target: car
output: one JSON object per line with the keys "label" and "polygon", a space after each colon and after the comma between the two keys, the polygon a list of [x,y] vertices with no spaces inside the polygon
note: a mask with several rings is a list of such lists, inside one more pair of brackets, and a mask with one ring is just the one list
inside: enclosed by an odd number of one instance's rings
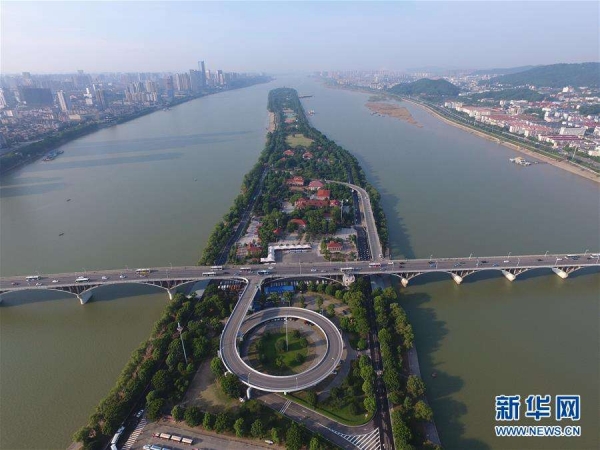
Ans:
{"label": "car", "polygon": [[561,261],[564,259],[562,258],[557,258],[556,261]]}
{"label": "car", "polygon": [[461,265],[459,263],[455,263],[454,266],[454,267],[458,267]]}
{"label": "car", "polygon": [[151,445],[149,444],[147,444],[143,446],[143,449],[145,450],[149,450],[151,449]]}
{"label": "car", "polygon": [[143,414],[144,413],[144,409],[142,409],[138,411],[135,416],[137,417],[135,418],[140,418]]}
{"label": "car", "polygon": [[41,286],[44,284],[40,282],[39,282],[35,284],[37,285],[35,286]]}
{"label": "car", "polygon": [[510,263],[510,260],[504,260],[503,263]]}
{"label": "car", "polygon": [[499,264],[495,263],[494,262],[493,267],[498,267],[498,265]]}
{"label": "car", "polygon": [[57,283],[60,281],[58,279],[54,279],[53,278],[52,283]]}
{"label": "car", "polygon": [[325,273],[327,271],[325,270],[321,270],[321,273]]}
{"label": "car", "polygon": [[483,264],[487,264],[489,262],[486,260],[484,260],[479,263]]}
{"label": "car", "polygon": [[10,282],[12,283],[10,284],[14,286],[20,284],[17,282]]}
{"label": "car", "polygon": [[544,260],[542,258],[538,258],[538,259],[536,260],[540,262]]}
{"label": "car", "polygon": [[102,276],[101,279],[103,280],[107,280],[110,278],[107,276]]}
{"label": "car", "polygon": [[128,277],[127,276],[123,274],[122,273],[119,277],[120,279],[124,279]]}
{"label": "car", "polygon": [[313,268],[312,267],[311,272],[317,272],[317,269]]}

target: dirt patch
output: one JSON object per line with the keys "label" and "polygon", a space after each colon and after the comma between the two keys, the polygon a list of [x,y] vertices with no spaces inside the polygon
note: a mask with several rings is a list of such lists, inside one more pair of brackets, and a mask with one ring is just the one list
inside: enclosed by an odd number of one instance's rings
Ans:
{"label": "dirt patch", "polygon": [[390,116],[407,122],[418,127],[422,127],[412,116],[408,110],[404,107],[389,103],[375,102],[368,101],[366,105],[374,114],[378,114]]}
{"label": "dirt patch", "polygon": [[210,369],[210,359],[201,364],[192,381],[181,404],[188,406],[197,406],[206,411],[216,414],[226,411],[237,409],[239,408],[239,401],[228,397],[222,391],[215,377]]}

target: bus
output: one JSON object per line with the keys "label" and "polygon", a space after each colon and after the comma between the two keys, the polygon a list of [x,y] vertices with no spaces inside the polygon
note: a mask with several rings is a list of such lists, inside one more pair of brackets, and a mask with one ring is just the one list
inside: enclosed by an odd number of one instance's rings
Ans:
{"label": "bus", "polygon": [[251,272],[252,270],[252,268],[250,267],[241,267],[240,270],[242,272]]}
{"label": "bus", "polygon": [[40,280],[40,276],[38,275],[33,275],[31,276],[26,276],[26,281],[35,281]]}
{"label": "bus", "polygon": [[211,269],[213,271],[219,271],[223,270],[223,266],[211,266],[210,270]]}
{"label": "bus", "polygon": [[369,267],[375,268],[379,268],[381,267],[381,263],[377,262],[372,262],[374,263],[369,263]]}
{"label": "bus", "polygon": [[135,273],[141,276],[145,276],[149,275],[152,271],[151,269],[147,268],[139,268],[141,269],[136,269]]}
{"label": "bus", "polygon": [[90,281],[90,279],[86,277],[81,276],[76,278],[75,282],[79,283],[80,282],[86,282]]}
{"label": "bus", "polygon": [[259,275],[267,275],[271,274],[271,271],[269,270],[258,270],[257,273]]}
{"label": "bus", "polygon": [[339,270],[343,273],[350,273],[354,271],[354,268],[352,267],[344,267],[346,268],[342,268]]}
{"label": "bus", "polygon": [[212,271],[210,272],[204,272],[203,271],[202,276],[215,276],[217,275],[216,272]]}

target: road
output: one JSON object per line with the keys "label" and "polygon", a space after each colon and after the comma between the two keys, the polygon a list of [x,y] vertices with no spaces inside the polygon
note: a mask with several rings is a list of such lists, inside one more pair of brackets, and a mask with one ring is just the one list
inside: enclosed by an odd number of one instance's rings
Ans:
{"label": "road", "polygon": [[366,190],[359,186],[348,183],[329,180],[325,180],[326,183],[334,183],[346,186],[358,193],[362,212],[363,212],[362,219],[365,226],[371,254],[371,259],[376,260],[381,260],[383,257],[383,252],[376,226],[374,215],[369,196]]}
{"label": "road", "polygon": [[[220,343],[220,356],[227,369],[239,377],[242,382],[251,387],[268,392],[291,392],[305,389],[317,384],[331,374],[340,362],[344,346],[341,334],[337,328],[330,320],[318,313],[306,309],[293,307],[271,308],[252,315],[246,319],[246,315],[259,285],[251,281],[238,302],[223,331]],[[244,333],[258,324],[281,317],[290,317],[312,322],[321,329],[327,340],[327,346],[321,360],[307,370],[296,375],[286,376],[274,376],[261,373],[250,367],[240,356],[237,344],[238,337],[242,336],[240,330],[244,322],[249,320],[249,325],[244,327]]]}
{"label": "road", "polygon": [[[279,263],[271,266],[270,275],[258,276],[257,271],[266,269],[266,265],[249,265],[251,273],[241,272],[238,266],[227,267],[223,270],[215,271],[208,266],[193,266],[152,268],[152,272],[144,277],[136,275],[135,270],[106,270],[52,274],[38,274],[40,279],[27,282],[24,275],[0,278],[0,292],[14,291],[30,289],[58,289],[76,285],[90,287],[129,283],[147,283],[173,281],[183,282],[209,278],[226,279],[243,279],[250,278],[263,279],[277,277],[324,277],[340,275],[342,268],[352,268],[351,273],[365,275],[387,273],[403,277],[431,273],[444,273],[469,275],[483,270],[516,271],[544,268],[560,268],[564,269],[590,267],[600,267],[600,253],[592,257],[589,253],[573,255],[569,257],[563,254],[557,255],[522,255],[431,259],[387,260],[376,263],[366,261],[344,262],[316,262],[311,265],[305,265],[302,276],[298,272],[298,265],[294,263]],[[75,282],[79,276],[87,277],[89,281]],[[202,275],[209,272],[216,272],[215,276]],[[381,264],[381,267],[374,267],[369,264]]]}

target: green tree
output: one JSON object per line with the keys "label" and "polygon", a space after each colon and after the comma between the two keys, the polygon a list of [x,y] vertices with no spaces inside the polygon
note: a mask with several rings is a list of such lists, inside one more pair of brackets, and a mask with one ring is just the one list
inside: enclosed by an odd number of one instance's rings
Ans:
{"label": "green tree", "polygon": [[221,377],[220,382],[223,392],[230,397],[236,399],[240,397],[241,388],[241,384],[237,376],[230,373],[226,373],[225,375]]}
{"label": "green tree", "polygon": [[217,379],[223,376],[223,366],[220,358],[217,356],[212,359],[210,365],[210,369],[213,374]]}
{"label": "green tree", "polygon": [[161,416],[161,411],[165,403],[165,400],[161,398],[156,399],[147,404],[146,411],[146,416],[150,421],[154,421],[158,420]]}
{"label": "green tree", "polygon": [[163,393],[170,391],[171,382],[171,378],[166,370],[158,370],[152,378],[152,385],[156,391]]}
{"label": "green tree", "polygon": [[410,375],[407,381],[407,390],[408,394],[414,398],[421,397],[425,392],[425,387],[424,383],[421,378],[415,375]]}
{"label": "green tree", "polygon": [[202,424],[205,429],[209,431],[213,429],[214,425],[214,415],[209,412],[205,412]]}
{"label": "green tree", "polygon": [[287,450],[300,450],[303,444],[302,439],[302,434],[300,429],[298,425],[294,422],[288,429],[286,433],[286,437],[285,441]]}
{"label": "green tree", "polygon": [[318,396],[316,392],[312,390],[308,390],[306,396],[306,400],[307,402],[313,409],[316,408],[318,401]]}
{"label": "green tree", "polygon": [[199,407],[191,406],[185,412],[184,418],[187,425],[191,427],[195,427],[201,424],[203,419],[203,414]]}
{"label": "green tree", "polygon": [[222,412],[217,415],[215,422],[214,428],[217,433],[221,433],[225,431],[229,428],[229,416],[226,412]]}
{"label": "green tree", "polygon": [[433,413],[431,409],[423,400],[419,400],[414,406],[414,417],[418,420],[431,421],[433,417]]}
{"label": "green tree", "polygon": [[311,439],[309,443],[309,450],[323,450],[323,445],[319,437],[319,436],[314,435]]}
{"label": "green tree", "polygon": [[244,419],[240,417],[234,422],[234,426],[233,427],[237,437],[243,437],[245,434],[245,426]]}
{"label": "green tree", "polygon": [[171,414],[173,418],[176,422],[179,422],[183,420],[186,412],[186,408],[185,408],[180,405],[175,405],[172,409]]}
{"label": "green tree", "polygon": [[280,441],[280,436],[279,429],[275,427],[273,427],[270,432],[271,438],[272,441],[276,444],[278,444]]}
{"label": "green tree", "polygon": [[321,296],[317,296],[316,299],[317,310],[321,310],[323,306],[323,298]]}
{"label": "green tree", "polygon": [[327,315],[330,317],[334,317],[335,313],[335,308],[334,304],[330,303],[327,307]]}
{"label": "green tree", "polygon": [[261,438],[264,434],[263,424],[261,420],[257,419],[252,423],[251,428],[251,433],[253,437],[257,438]]}
{"label": "green tree", "polygon": [[376,410],[376,401],[374,396],[371,395],[366,397],[365,396],[364,403],[365,408],[369,414],[373,414]]}

